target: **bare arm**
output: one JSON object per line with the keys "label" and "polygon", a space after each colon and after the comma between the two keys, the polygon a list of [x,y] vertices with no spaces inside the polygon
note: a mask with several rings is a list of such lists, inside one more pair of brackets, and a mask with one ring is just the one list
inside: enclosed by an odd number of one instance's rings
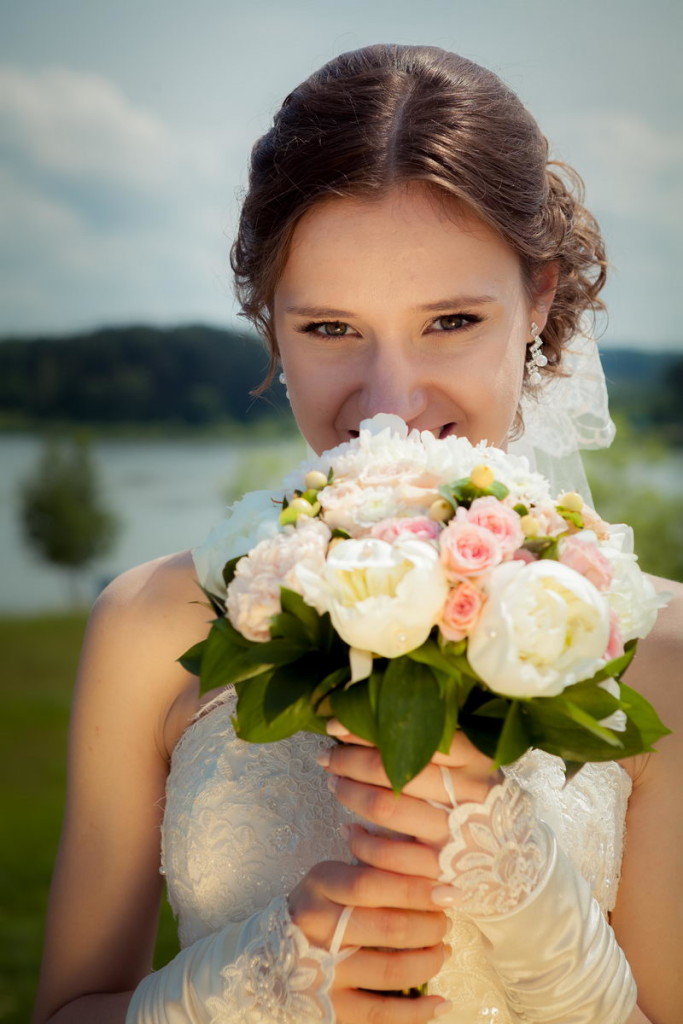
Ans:
{"label": "bare arm", "polygon": [[663,720],[674,732],[657,743],[657,752],[637,759],[631,769],[635,782],[627,817],[627,836],[617,905],[611,919],[616,935],[632,967],[638,987],[638,1004],[645,1017],[635,1017],[628,1024],[639,1024],[643,1020],[656,1024],[677,1024],[683,1013],[683,975],[680,969],[680,952],[683,947],[683,862],[683,801],[681,797],[681,780],[683,776],[683,703],[681,696],[683,653],[683,585],[666,582],[666,588],[675,591],[674,601],[660,613],[655,630],[641,645],[626,681],[652,700]]}
{"label": "bare arm", "polygon": [[123,1022],[131,991],[151,968],[162,888],[159,872],[159,836],[168,763],[165,734],[172,707],[189,708],[196,699],[196,682],[174,661],[178,654],[207,633],[208,609],[189,603],[199,596],[187,556],[174,556],[135,569],[116,580],[96,603],[88,626],[76,684],[70,731],[67,799],[61,840],[50,894],[41,974],[33,1024],[91,1021]]}

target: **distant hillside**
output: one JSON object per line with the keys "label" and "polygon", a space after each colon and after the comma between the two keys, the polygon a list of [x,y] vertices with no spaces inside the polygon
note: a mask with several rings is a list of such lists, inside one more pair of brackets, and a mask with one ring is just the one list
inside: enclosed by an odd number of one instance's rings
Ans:
{"label": "distant hillside", "polygon": [[[97,330],[89,333],[62,337],[11,338],[0,341],[0,427],[30,427],[69,424],[97,427],[156,427],[205,428],[227,423],[250,423],[281,416],[286,404],[282,387],[276,380],[264,398],[255,400],[249,394],[265,375],[268,360],[264,348],[253,338],[228,330],[195,325],[168,329],[138,326]],[[654,353],[625,349],[603,349],[602,354],[613,408],[640,428],[657,428],[668,442],[683,444],[683,353]]]}
{"label": "distant hillside", "polygon": [[224,421],[251,422],[285,408],[281,385],[276,382],[264,399],[253,399],[249,394],[264,377],[269,357],[257,342],[231,331],[197,325],[167,329],[139,326],[99,330],[77,336],[6,339],[0,343],[0,419],[6,424],[42,424],[54,422],[95,425],[139,425],[162,424],[202,427]]}

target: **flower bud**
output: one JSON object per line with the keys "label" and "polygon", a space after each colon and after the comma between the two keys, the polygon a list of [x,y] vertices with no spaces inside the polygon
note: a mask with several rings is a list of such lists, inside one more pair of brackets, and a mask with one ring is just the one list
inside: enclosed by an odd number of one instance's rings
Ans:
{"label": "flower bud", "polygon": [[443,498],[439,498],[432,503],[427,513],[430,519],[436,522],[447,522],[453,517],[454,511],[453,505],[447,500]]}
{"label": "flower bud", "polygon": [[320,470],[311,470],[306,475],[304,479],[305,485],[307,489],[319,490],[323,488],[327,485],[327,477]]}
{"label": "flower bud", "polygon": [[534,516],[530,514],[520,517],[520,525],[525,537],[533,537],[538,536],[540,529],[540,524],[538,519]]}
{"label": "flower bud", "polygon": [[290,505],[281,511],[279,517],[279,522],[281,526],[294,525],[299,517],[300,513]]}
{"label": "flower bud", "polygon": [[490,488],[495,479],[495,475],[489,466],[483,464],[474,468],[470,475],[470,479],[473,485],[479,489],[486,490]]}
{"label": "flower bud", "polygon": [[582,496],[576,492],[567,492],[560,496],[559,504],[570,511],[579,513],[582,511],[584,503]]}

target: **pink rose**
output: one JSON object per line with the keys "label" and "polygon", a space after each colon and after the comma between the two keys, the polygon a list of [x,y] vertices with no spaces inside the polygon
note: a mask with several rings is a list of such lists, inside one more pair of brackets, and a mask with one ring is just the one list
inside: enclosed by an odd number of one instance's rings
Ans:
{"label": "pink rose", "polygon": [[467,520],[466,511],[461,507],[454,518],[442,532],[440,537],[441,561],[449,578],[455,580],[464,577],[480,575],[497,565],[504,559],[500,544],[496,536],[489,530]]}
{"label": "pink rose", "polygon": [[560,548],[559,561],[578,572],[587,579],[600,591],[605,591],[610,587],[613,575],[610,563],[593,541],[582,538],[580,534],[566,538]]}
{"label": "pink rose", "polygon": [[385,519],[373,526],[370,535],[375,538],[391,544],[400,536],[412,537],[417,539],[430,540],[434,539],[439,535],[440,527],[438,523],[426,516],[419,516],[415,517],[394,517]]}
{"label": "pink rose", "polygon": [[473,501],[467,513],[467,520],[488,530],[496,536],[499,542],[503,556],[506,560],[520,547],[524,540],[524,536],[520,523],[520,516],[512,509],[502,504],[499,500],[492,496],[486,496]]}
{"label": "pink rose", "polygon": [[442,612],[439,624],[442,634],[449,640],[457,642],[468,636],[476,623],[485,600],[483,592],[469,581],[464,581],[454,588],[450,590]]}

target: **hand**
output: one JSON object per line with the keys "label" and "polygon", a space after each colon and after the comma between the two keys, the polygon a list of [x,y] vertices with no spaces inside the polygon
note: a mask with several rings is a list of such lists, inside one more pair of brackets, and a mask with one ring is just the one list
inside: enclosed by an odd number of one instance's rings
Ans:
{"label": "hand", "polygon": [[349,865],[339,862],[323,862],[311,869],[289,897],[290,916],[312,944],[329,950],[343,907],[353,907],[341,947],[362,947],[336,966],[331,995],[338,1024],[365,1024],[369,1020],[391,1024],[423,1024],[450,1007],[439,996],[425,996],[414,1000],[394,998],[363,990],[401,990],[419,986],[437,974],[451,951],[443,942],[447,927],[446,915],[431,900],[432,882],[428,879],[384,871],[365,865]]}
{"label": "hand", "polygon": [[364,863],[386,871],[437,879],[440,873],[438,857],[441,849],[451,838],[448,826],[448,810],[451,806],[451,796],[446,786],[445,773],[458,803],[483,802],[491,788],[501,781],[502,775],[494,769],[493,761],[477,750],[461,731],[456,732],[448,754],[436,753],[425,769],[409,782],[400,795],[395,795],[381,762],[379,751],[366,741],[347,732],[341,724],[333,720],[327,730],[342,742],[321,755],[319,762],[328,773],[337,799],[350,810],[373,824],[397,834],[396,838],[377,835],[359,825],[349,827],[349,845],[354,856]]}

